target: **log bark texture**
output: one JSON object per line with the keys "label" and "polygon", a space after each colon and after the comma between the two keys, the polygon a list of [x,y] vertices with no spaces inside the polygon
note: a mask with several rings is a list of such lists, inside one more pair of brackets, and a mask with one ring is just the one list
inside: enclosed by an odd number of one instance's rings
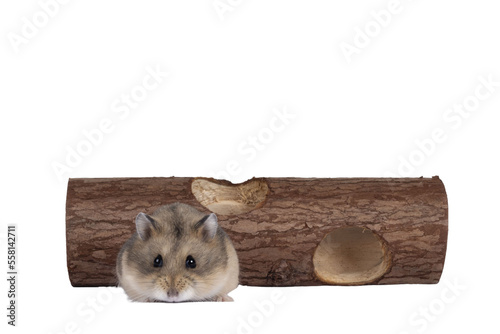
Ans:
{"label": "log bark texture", "polygon": [[[72,286],[116,286],[115,267],[117,254],[123,244],[135,230],[134,219],[139,212],[151,213],[160,206],[175,202],[182,202],[208,213],[212,207],[218,216],[220,225],[230,236],[237,251],[240,263],[240,282],[245,285],[260,286],[281,286],[334,284],[317,275],[313,259],[316,249],[325,236],[339,228],[357,227],[371,231],[379,240],[384,256],[384,267],[381,276],[369,279],[361,284],[438,283],[442,272],[446,253],[448,225],[448,207],[444,185],[438,177],[428,178],[272,178],[252,179],[243,184],[246,188],[219,180],[183,177],[158,178],[69,179],[66,212],[67,264]],[[234,202],[247,205],[235,211],[226,210],[234,204],[225,190],[235,188]],[[207,184],[215,187],[200,195]],[[224,192],[225,199],[217,198],[217,192]],[[220,207],[206,204],[211,200]],[[255,199],[252,194],[264,197]],[[250,188],[254,186],[256,190],[253,194]]]}

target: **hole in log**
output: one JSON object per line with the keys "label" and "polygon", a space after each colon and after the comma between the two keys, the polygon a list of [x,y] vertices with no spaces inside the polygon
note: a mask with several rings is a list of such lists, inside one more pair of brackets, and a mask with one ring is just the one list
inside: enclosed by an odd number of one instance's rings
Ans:
{"label": "hole in log", "polygon": [[262,179],[252,179],[243,183],[237,184],[233,184],[227,181],[223,181],[212,179],[200,179],[193,180],[191,187],[192,192],[197,200],[205,207],[216,214],[227,215],[233,215],[246,213],[263,205],[269,190],[267,183]]}
{"label": "hole in log", "polygon": [[391,262],[390,255],[381,239],[370,230],[366,228],[358,227],[342,227],[334,230],[326,235],[318,246],[314,254],[313,259],[314,270],[316,275],[321,281],[332,284],[354,285],[371,283],[381,277],[389,270]]}

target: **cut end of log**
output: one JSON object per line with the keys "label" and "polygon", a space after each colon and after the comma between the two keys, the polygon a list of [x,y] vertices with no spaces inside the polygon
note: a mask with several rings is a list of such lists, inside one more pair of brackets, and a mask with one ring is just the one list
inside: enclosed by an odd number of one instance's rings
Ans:
{"label": "cut end of log", "polygon": [[212,212],[222,215],[234,215],[247,213],[262,206],[266,199],[269,189],[267,183],[262,179],[252,179],[246,182],[239,184],[234,184],[213,179],[198,178],[193,181],[191,185],[191,190],[198,202]]}
{"label": "cut end of log", "polygon": [[342,227],[334,230],[326,235],[319,244],[314,254],[313,259],[314,271],[318,279],[329,284],[354,285],[371,283],[379,279],[390,270],[391,261],[391,256],[384,243],[381,238],[368,229],[360,227]]}

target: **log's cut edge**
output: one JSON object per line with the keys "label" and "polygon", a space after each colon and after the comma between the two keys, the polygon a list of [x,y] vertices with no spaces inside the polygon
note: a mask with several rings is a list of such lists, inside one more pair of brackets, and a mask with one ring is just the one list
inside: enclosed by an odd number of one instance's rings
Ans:
{"label": "log's cut edge", "polygon": [[[436,284],[440,281],[444,268],[446,256],[448,236],[448,202],[446,190],[443,181],[437,176],[433,176],[427,185],[430,189],[423,194],[428,198],[428,203],[435,208],[434,216],[425,217],[430,221],[423,223],[415,224],[415,228],[406,230],[402,238],[389,237],[390,230],[380,234],[386,241],[395,259],[390,270],[376,284]],[[404,247],[400,247],[404,243],[410,243],[412,240],[417,243],[422,241],[422,248],[417,250],[417,246],[412,250],[407,262],[402,263],[401,258],[404,251],[409,251]],[[406,271],[412,275],[406,276],[402,273]],[[420,235],[415,235],[417,231],[423,233]],[[395,235],[398,232],[392,231]],[[432,243],[429,240],[434,239]],[[424,239],[427,244],[423,243]]]}

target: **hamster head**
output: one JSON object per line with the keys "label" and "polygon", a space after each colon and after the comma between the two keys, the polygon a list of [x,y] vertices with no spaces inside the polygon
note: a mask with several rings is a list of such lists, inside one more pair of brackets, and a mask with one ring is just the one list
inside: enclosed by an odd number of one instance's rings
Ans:
{"label": "hamster head", "polygon": [[175,203],[160,208],[150,216],[143,213],[138,214],[135,221],[136,227],[136,232],[125,244],[120,252],[117,264],[117,271],[119,282],[131,300],[139,301],[156,301],[173,302],[210,300],[226,294],[237,286],[237,272],[235,282],[234,272],[231,268],[231,257],[228,251],[235,253],[228,236],[218,225],[216,214],[205,215],[194,208],[185,204]]}

